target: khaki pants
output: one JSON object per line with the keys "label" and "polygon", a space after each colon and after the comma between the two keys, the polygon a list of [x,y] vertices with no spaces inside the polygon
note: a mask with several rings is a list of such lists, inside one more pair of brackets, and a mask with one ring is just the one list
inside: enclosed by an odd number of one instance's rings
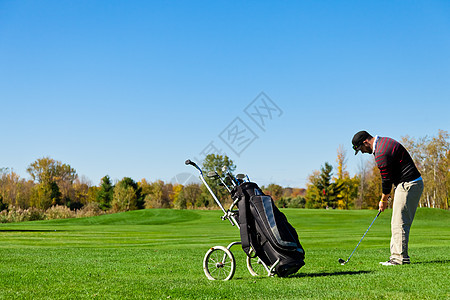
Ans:
{"label": "khaki pants", "polygon": [[410,263],[410,259],[408,255],[408,245],[410,229],[424,186],[422,179],[417,181],[400,183],[395,189],[393,205],[393,210],[391,224],[391,239],[390,248],[391,254],[390,259],[400,264],[406,264]]}

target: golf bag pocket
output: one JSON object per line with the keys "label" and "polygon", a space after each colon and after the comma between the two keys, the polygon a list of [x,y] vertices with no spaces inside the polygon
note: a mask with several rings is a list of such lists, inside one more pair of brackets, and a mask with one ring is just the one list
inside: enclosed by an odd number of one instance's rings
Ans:
{"label": "golf bag pocket", "polygon": [[281,250],[296,250],[298,249],[303,252],[300,245],[296,231],[288,222],[284,214],[280,212],[278,208],[274,204],[272,197],[263,195],[265,196],[252,196],[250,202],[250,211],[253,216],[257,216],[255,220],[270,242],[272,244],[277,248]]}

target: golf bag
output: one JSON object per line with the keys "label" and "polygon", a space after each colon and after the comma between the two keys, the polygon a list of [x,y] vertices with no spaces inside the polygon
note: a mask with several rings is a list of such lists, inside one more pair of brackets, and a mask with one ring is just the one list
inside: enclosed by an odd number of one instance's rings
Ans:
{"label": "golf bag", "polygon": [[233,199],[238,199],[240,233],[243,251],[249,256],[255,255],[261,259],[266,265],[271,266],[279,260],[275,267],[275,273],[281,277],[285,277],[298,271],[304,264],[305,253],[299,241],[296,230],[290,225],[285,216],[275,205],[271,197],[264,194],[258,186],[258,185],[252,182],[245,182],[234,188],[232,192]]}

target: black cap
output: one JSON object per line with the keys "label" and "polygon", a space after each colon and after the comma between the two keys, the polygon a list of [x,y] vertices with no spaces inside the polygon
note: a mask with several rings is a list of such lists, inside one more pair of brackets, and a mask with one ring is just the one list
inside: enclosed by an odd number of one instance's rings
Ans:
{"label": "black cap", "polygon": [[355,151],[355,155],[357,154],[360,149],[361,146],[365,140],[372,136],[366,131],[358,131],[354,136],[352,140],[353,148]]}

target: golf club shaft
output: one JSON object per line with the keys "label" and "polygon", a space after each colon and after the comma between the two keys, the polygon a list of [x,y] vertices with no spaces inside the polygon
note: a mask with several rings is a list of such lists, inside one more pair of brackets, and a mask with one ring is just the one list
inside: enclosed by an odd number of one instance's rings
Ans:
{"label": "golf club shaft", "polygon": [[352,256],[355,251],[358,247],[365,236],[371,227],[372,225],[378,217],[380,215],[381,211],[378,211],[377,215],[376,216],[364,234],[353,251],[349,257],[346,262],[348,262]]}

